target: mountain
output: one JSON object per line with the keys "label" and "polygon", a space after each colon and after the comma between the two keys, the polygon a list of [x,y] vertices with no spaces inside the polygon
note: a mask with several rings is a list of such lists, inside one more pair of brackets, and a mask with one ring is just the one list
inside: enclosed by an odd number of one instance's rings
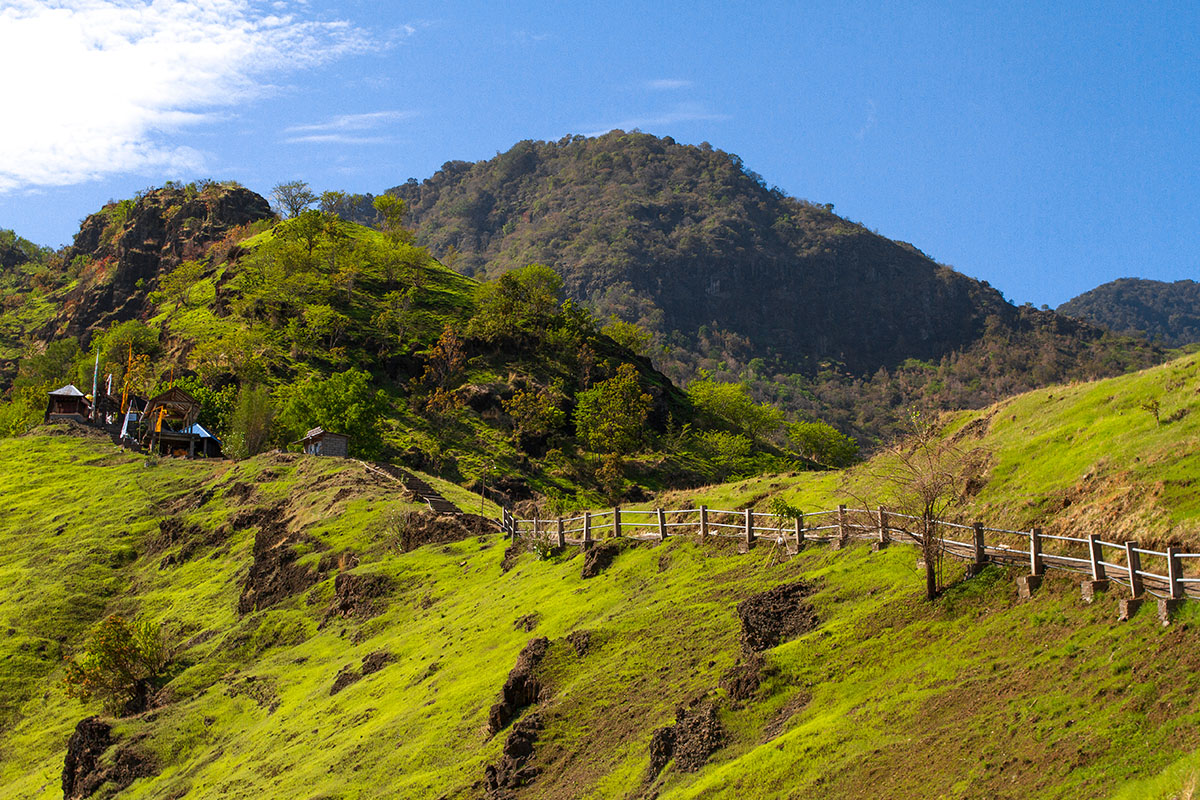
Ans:
{"label": "mountain", "polygon": [[[0,798],[135,797],[567,798],[922,797],[1046,798],[1072,796],[1163,799],[1188,796],[1200,776],[1200,703],[1194,654],[1200,646],[1200,604],[1188,600],[1169,627],[1159,623],[1152,598],[1128,622],[1115,622],[1119,583],[1091,604],[1080,601],[1079,574],[1052,570],[1032,599],[1019,600],[1013,584],[1029,567],[993,565],[965,580],[962,561],[947,560],[948,590],[934,603],[923,600],[914,547],[811,544],[790,559],[766,539],[741,556],[730,539],[701,541],[687,528],[673,528],[667,542],[600,542],[590,553],[514,547],[497,532],[435,522],[386,478],[353,461],[268,453],[238,462],[148,462],[101,439],[55,431],[0,440],[0,569],[13,587],[0,595]],[[1193,355],[1145,372],[1088,385],[1054,386],[953,418],[946,432],[992,452],[982,486],[960,517],[1003,528],[1042,525],[1057,535],[1137,536],[1145,548],[1200,547],[1200,506],[1188,486],[1197,468],[1200,417],[1190,410],[1200,357]],[[171,645],[169,663],[139,712],[70,697],[65,677],[112,614],[154,625]],[[655,499],[667,508],[744,508],[766,513],[777,499],[811,511],[829,509],[879,478],[883,459],[849,474],[784,475]],[[1140,407],[1151,396],[1164,399],[1162,422]]]}
{"label": "mountain", "polygon": [[567,137],[556,142],[525,141],[485,162],[448,162],[434,176],[387,190],[405,200],[418,242],[464,274],[492,277],[530,262],[546,263],[564,276],[568,293],[600,315],[637,323],[654,335],[647,352],[663,372],[684,383],[704,374],[757,384],[758,395],[798,411],[828,418],[867,440],[886,435],[895,425],[896,415],[845,397],[837,386],[868,383],[865,394],[892,399],[885,405],[979,406],[1008,394],[1059,380],[1100,377],[1157,362],[1162,355],[1144,343],[1114,338],[1096,326],[1009,303],[994,288],[934,261],[911,244],[891,240],[833,213],[832,207],[796,199],[768,186],[736,156],[706,145],[692,146],[645,134],[616,131],[595,138]]}
{"label": "mountain", "polygon": [[1071,299],[1056,309],[1058,313],[1084,320],[1117,332],[1141,335],[1173,348],[1200,341],[1200,283],[1190,280],[1167,282],[1134,278],[1123,278],[1102,285]]}

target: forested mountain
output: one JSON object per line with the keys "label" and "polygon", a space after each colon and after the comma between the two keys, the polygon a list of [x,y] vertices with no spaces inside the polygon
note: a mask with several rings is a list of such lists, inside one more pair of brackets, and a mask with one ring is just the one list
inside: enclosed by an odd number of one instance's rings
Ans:
{"label": "forested mountain", "polygon": [[1170,282],[1133,278],[1123,278],[1102,285],[1078,296],[1058,307],[1058,313],[1085,320],[1117,332],[1141,335],[1174,348],[1200,340],[1200,284],[1192,280]]}
{"label": "forested mountain", "polygon": [[653,334],[646,351],[666,374],[685,382],[704,374],[756,384],[760,395],[797,409],[833,419],[866,439],[888,433],[898,406],[917,403],[943,407],[974,406],[1051,381],[1097,377],[1156,362],[1162,356],[1142,342],[1119,341],[1094,326],[1006,302],[997,290],[934,261],[912,245],[888,239],[817,204],[789,197],[746,168],[738,157],[707,145],[691,146],[645,134],[616,131],[596,138],[568,137],[556,142],[523,141],[491,160],[475,163],[452,161],[423,183],[413,179],[388,191],[406,200],[417,239],[447,264],[469,275],[493,276],[534,261],[547,264],[564,276],[568,292],[600,315],[638,324]]}

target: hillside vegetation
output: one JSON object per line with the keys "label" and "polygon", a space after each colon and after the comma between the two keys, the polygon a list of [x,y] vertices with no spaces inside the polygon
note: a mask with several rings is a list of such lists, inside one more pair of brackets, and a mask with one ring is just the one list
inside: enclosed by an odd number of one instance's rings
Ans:
{"label": "hillside vegetation", "polygon": [[1200,341],[1200,283],[1190,280],[1169,282],[1132,278],[1123,278],[1102,285],[1078,296],[1058,307],[1058,313],[1084,320],[1120,333],[1131,333],[1158,341],[1170,347],[1178,347]]}
{"label": "hillside vegetation", "polygon": [[792,198],[769,186],[736,156],[704,144],[692,146],[642,133],[615,131],[595,138],[566,137],[556,142],[523,141],[489,161],[453,161],[424,181],[411,180],[388,191],[406,200],[417,239],[448,265],[469,275],[493,277],[531,262],[546,263],[564,276],[568,294],[601,316],[639,325],[652,335],[644,350],[664,373],[683,385],[703,375],[750,384],[757,398],[831,422],[868,445],[899,431],[907,405],[944,409],[982,406],[1017,392],[1056,382],[1110,376],[1159,361],[1158,349],[1053,312],[1010,304],[993,288],[932,259],[911,244],[894,241],[834,213],[832,206]]}
{"label": "hillside vegetation", "polygon": [[[1012,572],[994,566],[925,603],[912,548],[808,547],[790,561],[764,541],[748,555],[678,536],[661,545],[620,545],[607,569],[575,553],[508,552],[498,534],[463,530],[447,539],[408,550],[396,519],[420,523],[402,495],[354,462],[270,454],[235,463],[148,462],[99,440],[46,432],[0,441],[1,515],[0,570],[13,590],[0,599],[5,697],[0,732],[0,797],[57,797],[67,739],[79,719],[99,710],[66,698],[61,658],[79,652],[90,629],[111,612],[162,623],[182,647],[151,709],[116,720],[103,764],[126,764],[124,797],[247,797],[261,795],[339,797],[743,797],[748,796],[1173,797],[1196,782],[1200,765],[1200,702],[1197,683],[1200,607],[1190,602],[1168,629],[1147,610],[1118,626],[1112,597],[1085,606],[1073,576],[1054,572],[1032,601],[1017,601]],[[1200,547],[1197,505],[1182,481],[1196,470],[1198,355],[1134,375],[1034,392],[951,420],[945,431],[991,449],[990,468],[967,513],[1018,526],[1036,522]],[[685,501],[762,508],[775,496],[815,511],[873,487],[870,462],[851,472],[779,477],[655,499],[666,508]],[[1159,399],[1158,422],[1145,405]]]}

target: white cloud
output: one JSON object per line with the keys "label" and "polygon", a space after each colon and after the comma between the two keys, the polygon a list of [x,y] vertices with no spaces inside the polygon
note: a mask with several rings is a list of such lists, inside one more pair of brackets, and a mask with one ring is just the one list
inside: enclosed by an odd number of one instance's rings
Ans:
{"label": "white cloud", "polygon": [[607,125],[595,126],[595,130],[584,135],[598,136],[615,129],[629,130],[700,121],[722,121],[730,119],[729,115],[710,112],[702,105],[691,103],[682,103],[667,111],[626,118]]}
{"label": "white cloud", "polygon": [[250,0],[0,0],[0,75],[4,75],[5,124],[0,125],[0,192],[35,186],[68,185],[115,173],[194,170],[203,166],[203,154],[171,139],[180,129],[215,119],[217,109],[245,102],[269,90],[268,76],[320,64],[343,54],[364,51],[372,42],[349,23],[303,20],[288,12],[304,4],[274,2],[274,13],[261,13]]}
{"label": "white cloud", "polygon": [[645,82],[646,88],[654,90],[675,90],[689,88],[693,85],[693,81],[678,79],[656,79]]}

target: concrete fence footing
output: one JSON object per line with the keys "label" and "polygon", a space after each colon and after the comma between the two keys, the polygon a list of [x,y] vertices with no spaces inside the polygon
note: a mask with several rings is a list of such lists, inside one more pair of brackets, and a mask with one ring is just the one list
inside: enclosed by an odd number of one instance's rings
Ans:
{"label": "concrete fence footing", "polygon": [[1097,594],[1106,592],[1109,588],[1110,583],[1108,579],[1100,579],[1096,580],[1085,580],[1080,583],[1082,598],[1084,602],[1091,603],[1096,599]]}
{"label": "concrete fence footing", "polygon": [[1043,575],[1027,575],[1018,577],[1017,582],[1019,599],[1027,599],[1031,598],[1033,594],[1041,585],[1043,579]]}

